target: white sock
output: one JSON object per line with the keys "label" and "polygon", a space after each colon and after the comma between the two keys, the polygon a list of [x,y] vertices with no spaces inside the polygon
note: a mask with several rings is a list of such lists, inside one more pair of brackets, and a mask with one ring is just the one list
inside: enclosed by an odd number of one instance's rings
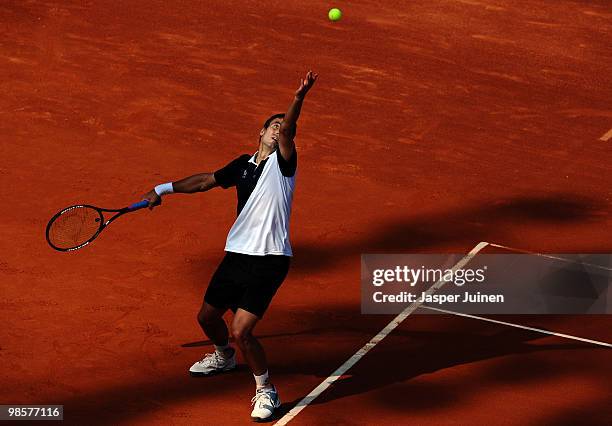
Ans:
{"label": "white sock", "polygon": [[214,345],[216,353],[224,358],[227,350],[231,348],[231,347],[228,342],[228,344],[220,346],[216,345]]}
{"label": "white sock", "polygon": [[267,370],[266,372],[259,376],[255,375],[254,376],[256,383],[256,388],[259,389],[264,388],[269,386],[269,375]]}

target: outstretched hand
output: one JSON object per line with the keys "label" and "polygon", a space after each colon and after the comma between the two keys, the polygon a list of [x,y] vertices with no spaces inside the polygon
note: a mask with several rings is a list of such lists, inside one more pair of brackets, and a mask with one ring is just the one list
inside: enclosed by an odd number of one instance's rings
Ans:
{"label": "outstretched hand", "polygon": [[300,79],[300,87],[296,91],[294,96],[298,99],[303,99],[308,92],[312,87],[317,79],[318,75],[312,72],[313,71],[308,71],[305,79]]}
{"label": "outstretched hand", "polygon": [[151,211],[155,207],[162,204],[161,203],[162,201],[160,196],[153,190],[152,190],[147,193],[143,195],[143,200],[147,200],[149,203],[148,207]]}

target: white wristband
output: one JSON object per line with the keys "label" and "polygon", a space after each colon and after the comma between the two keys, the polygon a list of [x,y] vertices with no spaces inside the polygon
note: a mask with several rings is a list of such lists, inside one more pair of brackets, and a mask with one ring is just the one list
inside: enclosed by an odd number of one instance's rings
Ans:
{"label": "white wristband", "polygon": [[167,183],[158,185],[154,188],[154,190],[158,196],[162,196],[166,194],[170,194],[174,192],[172,182]]}

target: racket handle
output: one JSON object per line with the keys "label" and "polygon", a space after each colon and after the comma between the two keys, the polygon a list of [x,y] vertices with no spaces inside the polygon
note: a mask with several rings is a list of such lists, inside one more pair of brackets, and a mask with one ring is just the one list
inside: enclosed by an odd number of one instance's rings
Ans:
{"label": "racket handle", "polygon": [[146,200],[142,200],[142,201],[135,203],[129,206],[128,209],[129,211],[133,211],[147,207],[149,204],[150,203]]}

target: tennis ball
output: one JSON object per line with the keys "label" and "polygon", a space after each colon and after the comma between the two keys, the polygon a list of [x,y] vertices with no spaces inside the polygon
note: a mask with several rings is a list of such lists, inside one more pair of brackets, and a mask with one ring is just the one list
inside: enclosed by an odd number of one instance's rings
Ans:
{"label": "tennis ball", "polygon": [[338,21],[341,19],[342,15],[342,13],[340,9],[336,8],[329,9],[328,16],[331,21]]}

